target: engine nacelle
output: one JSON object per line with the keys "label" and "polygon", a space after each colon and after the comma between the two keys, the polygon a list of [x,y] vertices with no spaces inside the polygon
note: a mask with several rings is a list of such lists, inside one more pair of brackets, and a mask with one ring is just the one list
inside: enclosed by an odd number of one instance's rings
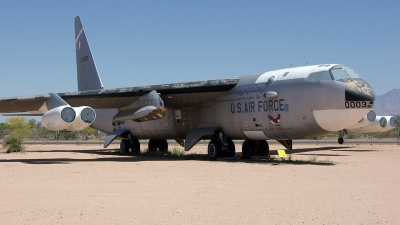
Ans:
{"label": "engine nacelle", "polygon": [[377,116],[375,120],[373,122],[361,127],[351,128],[353,127],[348,128],[348,130],[349,130],[360,133],[366,133],[381,132],[385,132],[390,130],[396,127],[397,125],[397,121],[395,117],[391,116]]}
{"label": "engine nacelle", "polygon": [[57,131],[66,129],[72,131],[77,131],[82,130],[91,125],[94,121],[96,117],[96,112],[90,107],[86,106],[78,107],[64,106],[60,106],[46,112],[42,117],[42,122],[43,126],[52,131]]}
{"label": "engine nacelle", "polygon": [[376,113],[372,110],[370,110],[366,116],[365,116],[360,120],[356,123],[347,128],[348,129],[350,130],[360,128],[368,125],[375,121],[376,117]]}
{"label": "engine nacelle", "polygon": [[365,126],[353,129],[349,129],[349,130],[360,133],[368,133],[381,132],[387,125],[387,120],[386,118],[381,116],[377,116],[375,120],[371,123]]}
{"label": "engine nacelle", "polygon": [[385,116],[385,117],[387,121],[387,125],[380,130],[379,132],[383,132],[388,131],[396,127],[397,125],[397,121],[395,117],[391,116]]}
{"label": "engine nacelle", "polygon": [[83,106],[79,107],[75,107],[76,117],[74,121],[72,122],[71,126],[68,127],[68,130],[73,131],[77,131],[82,130],[91,125],[94,121],[96,117],[96,113],[95,112],[91,107],[86,106]]}

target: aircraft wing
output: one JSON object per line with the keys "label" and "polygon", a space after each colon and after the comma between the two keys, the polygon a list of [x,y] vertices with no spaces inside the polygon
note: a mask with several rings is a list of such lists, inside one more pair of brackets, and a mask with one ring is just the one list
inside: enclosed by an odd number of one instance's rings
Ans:
{"label": "aircraft wing", "polygon": [[[128,106],[137,100],[142,96],[149,93],[154,90],[158,93],[164,102],[165,107],[185,107],[197,105],[205,103],[214,99],[230,90],[237,85],[239,79],[234,78],[232,79],[223,79],[188,82],[167,84],[147,86],[95,90],[74,92],[58,93],[61,98],[70,105],[74,107],[85,106],[89,106],[95,109],[110,108],[122,108]],[[50,95],[38,95],[36,96],[22,97],[4,98],[0,99],[0,112],[5,113],[28,112],[35,114],[43,113],[47,111],[46,102],[50,97]]]}

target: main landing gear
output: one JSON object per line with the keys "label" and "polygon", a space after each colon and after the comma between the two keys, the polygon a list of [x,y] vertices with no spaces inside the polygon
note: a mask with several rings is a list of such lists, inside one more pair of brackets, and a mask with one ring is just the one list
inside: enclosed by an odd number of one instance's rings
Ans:
{"label": "main landing gear", "polygon": [[151,152],[157,152],[157,151],[161,153],[167,153],[168,151],[168,143],[166,139],[150,139],[148,143],[148,151]]}
{"label": "main landing gear", "polygon": [[[140,152],[140,144],[138,139],[133,137],[130,133],[127,138],[121,140],[120,145],[120,153],[122,154],[126,154],[130,152],[130,149],[132,153],[136,154]],[[148,151],[151,152],[156,152],[167,153],[168,151],[168,143],[166,139],[150,139],[148,143]]]}
{"label": "main landing gear", "polygon": [[234,157],[235,155],[235,146],[232,140],[226,137],[225,136],[223,132],[222,131],[218,133],[218,138],[215,138],[210,141],[208,145],[208,157],[210,160],[214,160],[218,158],[219,157]]}
{"label": "main landing gear", "polygon": [[132,153],[137,154],[139,151],[140,153],[140,144],[138,139],[134,137],[130,134],[128,134],[128,138],[122,139],[120,143],[120,153],[123,154],[127,154],[131,150]]}
{"label": "main landing gear", "polygon": [[257,140],[259,141],[253,140],[245,140],[242,145],[242,157],[243,159],[247,159],[251,157],[252,156],[268,156],[269,154],[269,146],[267,141],[263,140]]}

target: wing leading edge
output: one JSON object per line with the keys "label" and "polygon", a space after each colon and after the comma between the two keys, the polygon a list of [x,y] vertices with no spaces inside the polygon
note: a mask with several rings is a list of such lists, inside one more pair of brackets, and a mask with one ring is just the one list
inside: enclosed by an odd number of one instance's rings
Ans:
{"label": "wing leading edge", "polygon": [[[112,108],[122,108],[131,104],[142,96],[149,93],[154,90],[158,93],[164,102],[165,107],[186,107],[203,104],[216,98],[227,92],[236,86],[239,80],[237,77],[232,79],[223,79],[189,82],[166,84],[147,86],[132,87],[112,89],[107,89],[75,92],[57,93],[61,98],[73,107],[83,106],[81,105],[89,106],[95,109]],[[43,113],[47,111],[46,102],[51,96],[47,94],[27,97],[22,97],[4,98],[0,99],[0,113],[7,113],[29,112],[35,114]]]}

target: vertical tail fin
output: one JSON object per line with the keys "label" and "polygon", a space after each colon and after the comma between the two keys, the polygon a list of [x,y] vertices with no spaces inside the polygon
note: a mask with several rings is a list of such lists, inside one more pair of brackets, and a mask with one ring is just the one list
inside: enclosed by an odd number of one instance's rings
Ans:
{"label": "vertical tail fin", "polygon": [[88,43],[79,15],[75,16],[75,37],[76,53],[77,73],[78,87],[78,91],[95,90],[102,89],[103,87],[101,80],[99,75]]}

